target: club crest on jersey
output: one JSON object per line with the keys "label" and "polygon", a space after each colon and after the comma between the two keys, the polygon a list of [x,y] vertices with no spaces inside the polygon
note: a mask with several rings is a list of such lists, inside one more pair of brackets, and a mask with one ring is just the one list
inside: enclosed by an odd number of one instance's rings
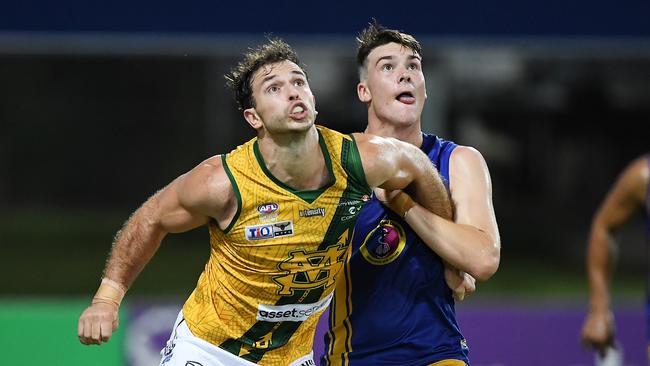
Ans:
{"label": "club crest on jersey", "polygon": [[285,236],[289,236],[293,235],[293,225],[292,221],[285,221],[276,223],[250,226],[245,226],[245,235],[247,240],[256,240],[271,239],[276,237]]}
{"label": "club crest on jersey", "polygon": [[380,221],[379,225],[369,232],[365,238],[363,243],[360,248],[361,253],[366,260],[372,264],[377,265],[385,265],[397,259],[404,249],[406,242],[406,237],[405,232],[401,225],[395,221],[386,219]]}

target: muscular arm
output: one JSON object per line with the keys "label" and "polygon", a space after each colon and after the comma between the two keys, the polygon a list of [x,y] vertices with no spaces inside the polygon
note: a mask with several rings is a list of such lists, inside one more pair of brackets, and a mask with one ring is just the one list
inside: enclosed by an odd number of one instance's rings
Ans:
{"label": "muscular arm", "polygon": [[366,134],[355,134],[368,184],[373,188],[377,187],[385,189],[386,191],[403,190],[407,192],[421,205],[428,210],[448,219],[452,218],[451,202],[446,189],[437,171],[427,156],[418,148],[410,144],[391,138],[383,138]]}
{"label": "muscular arm", "polygon": [[610,310],[609,283],[613,267],[612,253],[614,245],[613,233],[630,219],[643,205],[648,182],[648,168],[645,158],[641,158],[634,161],[626,168],[608,193],[605,199],[593,217],[588,245],[587,262],[587,269],[590,288],[590,310],[583,329],[583,340],[587,343],[601,349],[612,341],[613,333],[613,327]]}
{"label": "muscular arm", "polygon": [[415,206],[406,218],[407,222],[436,253],[452,266],[469,274],[479,280],[487,280],[494,274],[498,267],[500,255],[500,240],[492,202],[491,182],[489,172],[484,160],[478,151],[469,147],[459,146],[453,152],[450,159],[450,189],[455,210],[455,221],[446,220],[432,213],[420,206]]}
{"label": "muscular arm", "polygon": [[152,196],[139,208],[130,217],[116,236],[104,272],[104,277],[109,282],[103,281],[91,306],[80,316],[78,332],[81,342],[85,344],[100,344],[109,340],[113,330],[117,327],[117,309],[125,292],[158,249],[163,238],[169,233],[184,232],[205,224],[213,217],[223,226],[231,219],[236,209],[232,188],[222,166],[220,157],[214,157],[204,162],[191,171],[176,179],[166,187]]}
{"label": "muscular arm", "polygon": [[157,250],[163,238],[169,233],[181,233],[206,224],[211,216],[218,220],[228,213],[228,205],[232,190],[221,164],[220,157],[215,157],[204,162],[191,171],[177,178],[166,187],[149,198],[129,219],[117,234],[103,275],[128,288],[146,264]]}
{"label": "muscular arm", "polygon": [[[412,210],[421,211],[422,215],[409,218],[420,223],[427,220],[440,219],[453,220],[453,209],[449,194],[440,176],[427,156],[411,144],[407,144],[398,140],[390,139],[385,142],[370,140],[360,144],[360,149],[364,163],[364,169],[371,185],[378,185],[387,190],[375,190],[378,198],[394,211],[403,216]],[[457,300],[462,300],[466,295],[475,291],[474,278],[464,272],[453,267],[443,259],[445,266],[445,280]],[[427,243],[431,240],[427,225],[420,225],[411,226],[415,233]],[[400,190],[386,191],[400,187],[412,194],[419,204],[412,201],[409,196]]]}

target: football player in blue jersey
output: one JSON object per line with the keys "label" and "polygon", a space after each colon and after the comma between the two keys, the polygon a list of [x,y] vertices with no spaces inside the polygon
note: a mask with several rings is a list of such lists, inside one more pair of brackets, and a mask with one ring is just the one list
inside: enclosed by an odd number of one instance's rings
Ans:
{"label": "football player in blue jersey", "polygon": [[454,306],[454,288],[459,299],[465,290],[473,291],[473,278],[483,281],[491,277],[498,268],[500,257],[500,239],[492,202],[491,181],[487,166],[481,154],[474,148],[456,144],[421,131],[421,115],[426,98],[425,80],[422,69],[422,56],[420,44],[413,36],[381,26],[375,22],[360,33],[357,59],[360,81],[357,87],[358,98],[368,107],[368,123],[366,132],[409,142],[424,151],[436,166],[446,186],[432,189],[448,190],[454,209],[453,216],[445,217],[442,211],[430,211],[415,203],[403,192],[375,190],[372,200],[363,208],[356,225],[351,256],[343,279],[339,280],[329,315],[329,328],[325,338],[325,352],[320,365],[469,365],[468,345],[457,324]]}
{"label": "football player in blue jersey", "polygon": [[[645,215],[647,246],[650,251],[650,174],[650,153],[636,159],[629,164],[612,187],[594,216],[592,221],[587,256],[587,269],[590,288],[590,307],[582,329],[582,339],[584,343],[594,348],[602,357],[614,342],[614,321],[611,309],[609,290],[609,280],[612,274],[613,264],[614,232],[641,210]],[[648,329],[650,333],[650,291],[647,290],[646,311]],[[650,341],[648,347],[648,357],[650,361]]]}

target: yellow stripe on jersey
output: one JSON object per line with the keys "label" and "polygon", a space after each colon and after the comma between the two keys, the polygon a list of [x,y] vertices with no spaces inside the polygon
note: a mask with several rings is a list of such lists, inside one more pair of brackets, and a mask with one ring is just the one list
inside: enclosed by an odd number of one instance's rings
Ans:
{"label": "yellow stripe on jersey", "polygon": [[[330,325],[326,335],[329,340],[327,345],[328,349],[326,351],[329,356],[340,355],[336,357],[328,357],[326,361],[326,366],[345,366],[349,365],[349,354],[352,350],[351,338],[352,340],[351,328],[349,321],[349,315],[352,311],[352,303],[350,294],[352,290],[352,282],[349,277],[350,273],[349,256],[346,261],[344,275],[336,284],[334,301],[330,310],[330,315],[329,319]],[[333,333],[332,329],[339,330]],[[344,339],[339,342],[339,338]]]}
{"label": "yellow stripe on jersey", "polygon": [[352,137],[318,126],[319,141],[331,179],[325,187],[312,191],[295,191],[278,180],[266,169],[255,138],[223,157],[224,167],[237,194],[240,208],[233,222],[222,232],[213,220],[209,225],[211,248],[210,257],[194,291],[184,305],[183,314],[192,333],[201,338],[249,361],[263,365],[283,365],[311,352],[316,325],[320,315],[328,304],[337,281],[347,260],[352,232],[357,215],[371,193],[364,176],[355,142]]}
{"label": "yellow stripe on jersey", "polygon": [[427,366],[466,366],[466,364],[464,361],[453,359],[446,359],[448,360],[443,360],[433,363]]}

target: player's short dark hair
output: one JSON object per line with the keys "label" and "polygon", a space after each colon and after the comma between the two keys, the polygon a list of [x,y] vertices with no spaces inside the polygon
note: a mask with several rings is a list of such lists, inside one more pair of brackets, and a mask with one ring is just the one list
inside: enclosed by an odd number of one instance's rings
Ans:
{"label": "player's short dark hair", "polygon": [[244,110],[255,106],[255,102],[252,93],[252,77],[258,69],[266,65],[284,61],[290,61],[299,65],[299,60],[297,54],[293,48],[281,39],[277,38],[273,38],[246,53],[245,52],[243,59],[225,75],[227,81],[226,84],[232,91],[236,102],[240,110]]}
{"label": "player's short dark hair", "polygon": [[357,38],[358,45],[357,58],[357,64],[360,71],[367,67],[366,61],[369,54],[377,47],[390,43],[396,43],[408,48],[419,55],[421,55],[421,45],[412,35],[393,29],[386,28],[373,19],[365,29],[363,29]]}

